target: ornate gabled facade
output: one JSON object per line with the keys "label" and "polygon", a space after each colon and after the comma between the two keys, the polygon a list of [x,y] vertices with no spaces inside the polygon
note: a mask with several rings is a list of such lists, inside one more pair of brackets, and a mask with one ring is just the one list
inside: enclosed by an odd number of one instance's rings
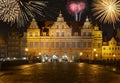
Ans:
{"label": "ornate gabled facade", "polygon": [[115,59],[120,59],[120,43],[116,41],[116,40],[113,36],[109,41],[105,42],[103,42],[102,51],[102,59],[110,59],[108,60]]}
{"label": "ornate gabled facade", "polygon": [[[80,30],[80,31],[76,31],[72,36],[72,27],[68,26],[68,25],[64,20],[64,19],[61,13],[60,13],[58,17],[57,16],[57,20],[52,26],[48,27],[45,27],[49,29],[49,31],[48,36],[45,31],[44,33],[41,29],[41,32],[37,24],[37,22],[33,19],[29,28],[28,27],[26,34],[25,32],[23,37],[24,39],[26,35],[26,42],[27,46],[23,49],[27,48],[28,50],[28,55],[31,56],[36,56],[41,55],[43,60],[44,61],[49,59],[54,60],[58,60],[60,61],[65,60],[69,60],[69,61],[77,58],[86,59],[91,59],[89,60],[97,59],[101,59],[102,54],[102,31],[98,29],[100,28],[97,26],[93,26],[87,17],[85,22],[82,28],[78,30]],[[78,33],[80,32],[80,34]]]}

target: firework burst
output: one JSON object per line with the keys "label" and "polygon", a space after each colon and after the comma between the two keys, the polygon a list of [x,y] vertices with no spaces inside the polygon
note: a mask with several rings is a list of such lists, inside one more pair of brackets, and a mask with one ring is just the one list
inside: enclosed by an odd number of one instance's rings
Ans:
{"label": "firework burst", "polygon": [[94,17],[95,15],[97,20],[98,18],[100,22],[111,24],[111,23],[114,24],[118,21],[120,21],[119,16],[120,18],[120,0],[94,0],[93,5],[93,9],[92,9],[94,12]]}
{"label": "firework burst", "polygon": [[46,6],[45,2],[46,3],[47,2],[39,1],[32,1],[32,0],[28,2],[23,1],[19,0],[0,0],[0,19],[5,22],[11,23],[12,24],[16,23],[17,25],[17,27],[21,27],[25,25],[25,24],[29,22],[31,17],[35,17],[37,14],[41,16],[43,16],[42,12],[41,12],[45,5]]}
{"label": "firework burst", "polygon": [[0,19],[4,21],[5,22],[15,21],[15,20],[18,16],[20,9],[18,2],[15,0],[0,0]]}

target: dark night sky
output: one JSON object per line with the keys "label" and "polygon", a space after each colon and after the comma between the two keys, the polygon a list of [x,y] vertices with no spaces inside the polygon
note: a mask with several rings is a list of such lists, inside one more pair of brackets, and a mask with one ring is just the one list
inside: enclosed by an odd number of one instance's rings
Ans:
{"label": "dark night sky", "polygon": [[[70,15],[67,9],[67,2],[71,0],[46,0],[44,1],[48,1],[47,6],[43,11],[45,16],[45,18],[42,17],[42,18],[38,16],[37,19],[37,20],[40,24],[41,21],[51,20],[49,21],[55,21],[57,16],[58,16],[60,10],[61,10],[63,15],[65,19],[65,21],[72,21],[74,20],[74,16]],[[97,24],[101,27],[104,32],[104,35],[107,35],[109,38],[113,32],[113,30],[110,24],[109,27],[107,24],[105,25],[106,24],[102,25],[104,24],[97,22],[99,21],[96,21],[92,15],[92,13],[90,9],[91,9],[91,6],[92,0],[84,0],[82,1],[86,1],[87,6],[83,13],[82,14],[82,22],[84,21],[86,16],[89,16],[91,21],[94,23],[92,24]],[[10,28],[9,24],[5,23],[4,24],[1,20],[0,23],[0,35],[1,35],[5,36],[7,33],[7,32]]]}

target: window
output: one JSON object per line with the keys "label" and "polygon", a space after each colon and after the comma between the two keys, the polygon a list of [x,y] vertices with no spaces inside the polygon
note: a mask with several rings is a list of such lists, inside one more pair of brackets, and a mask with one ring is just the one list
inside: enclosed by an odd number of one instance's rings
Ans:
{"label": "window", "polygon": [[33,48],[33,42],[30,42],[30,48]]}
{"label": "window", "polygon": [[70,47],[69,42],[66,42],[66,48],[69,48]]}
{"label": "window", "polygon": [[102,49],[105,50],[105,47]]}
{"label": "window", "polygon": [[75,36],[78,36],[78,32],[75,32]]}
{"label": "window", "polygon": [[54,48],[54,42],[51,42],[51,48]]}
{"label": "window", "polygon": [[59,42],[56,42],[56,48],[59,48]]}
{"label": "window", "polygon": [[35,47],[38,48],[38,42],[35,42]]}
{"label": "window", "polygon": [[59,32],[56,32],[56,36],[58,37],[59,36]]}
{"label": "window", "polygon": [[64,25],[62,25],[62,29],[64,29]]}
{"label": "window", "polygon": [[32,32],[29,32],[29,36],[32,37]]}
{"label": "window", "polygon": [[57,30],[59,28],[58,24],[57,26]]}
{"label": "window", "polygon": [[38,32],[35,32],[35,37],[38,37]]}
{"label": "window", "polygon": [[86,46],[86,42],[83,42],[83,48],[87,47]]}
{"label": "window", "polygon": [[90,32],[89,31],[88,36],[92,36],[92,33]]}
{"label": "window", "polygon": [[86,32],[83,32],[83,36],[86,36]]}
{"label": "window", "polygon": [[46,48],[50,47],[49,46],[49,42],[46,42]]}
{"label": "window", "polygon": [[111,47],[108,49],[111,50]]}
{"label": "window", "polygon": [[101,43],[98,43],[98,48],[100,48],[101,47]]}
{"label": "window", "polygon": [[44,46],[44,42],[40,42],[40,47],[43,48]]}
{"label": "window", "polygon": [[62,36],[64,36],[64,32],[62,32]]}
{"label": "window", "polygon": [[72,42],[72,47],[75,48],[75,42]]}
{"label": "window", "polygon": [[88,42],[88,47],[91,48],[92,46],[92,42]]}
{"label": "window", "polygon": [[77,42],[77,47],[80,48],[80,42]]}
{"label": "window", "polygon": [[66,47],[65,46],[65,42],[61,42],[62,48]]}

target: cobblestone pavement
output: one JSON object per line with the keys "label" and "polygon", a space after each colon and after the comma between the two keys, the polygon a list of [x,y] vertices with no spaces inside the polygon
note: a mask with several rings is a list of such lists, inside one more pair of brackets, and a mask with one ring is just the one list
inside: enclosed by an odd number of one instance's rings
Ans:
{"label": "cobblestone pavement", "polygon": [[37,63],[35,64],[27,65],[23,65],[9,68],[6,70],[4,70],[0,71],[0,83],[120,83],[120,75],[117,71],[117,69],[113,67],[97,65],[82,63]]}

